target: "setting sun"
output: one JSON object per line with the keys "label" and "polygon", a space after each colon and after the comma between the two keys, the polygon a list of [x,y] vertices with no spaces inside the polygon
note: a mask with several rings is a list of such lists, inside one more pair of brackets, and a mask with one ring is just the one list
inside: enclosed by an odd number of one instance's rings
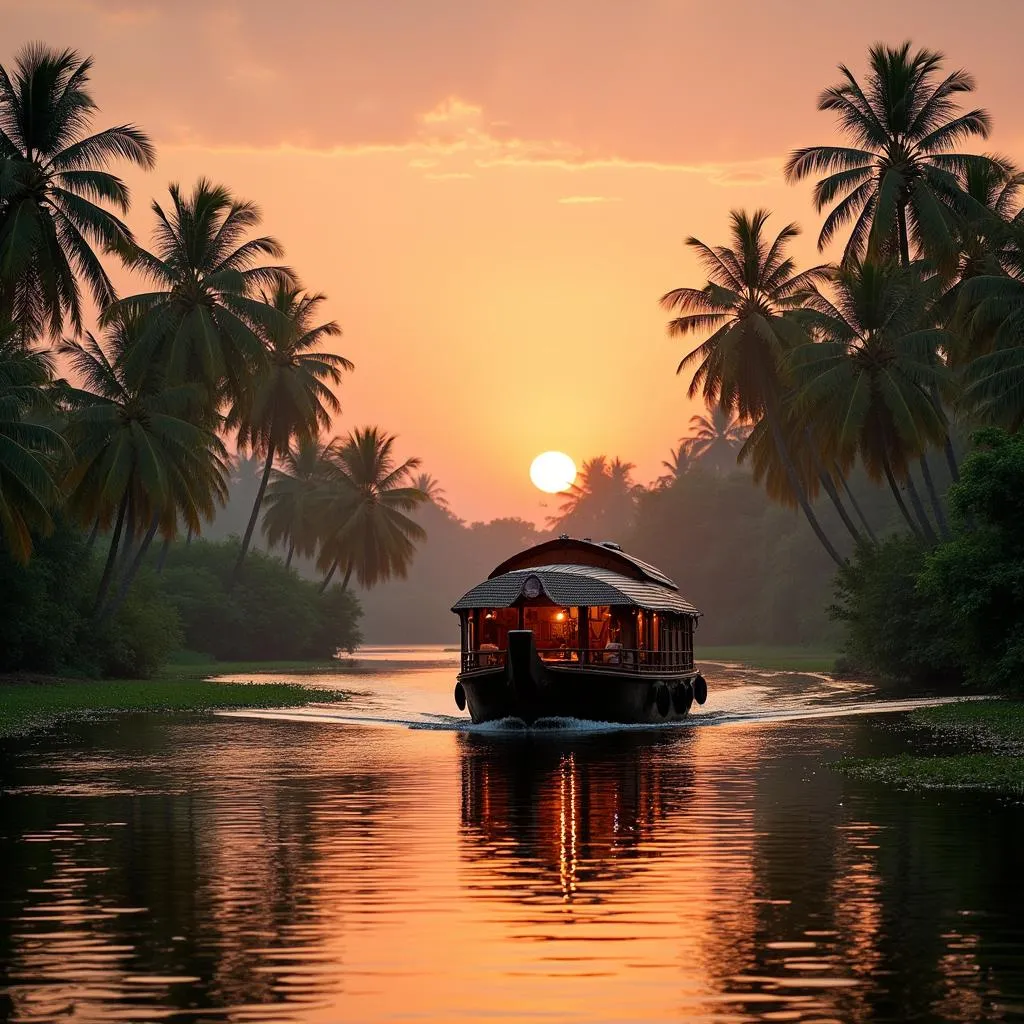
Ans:
{"label": "setting sun", "polygon": [[575,480],[577,471],[575,463],[567,454],[557,451],[548,451],[537,455],[530,466],[530,478],[537,488],[547,493],[556,493],[568,489]]}

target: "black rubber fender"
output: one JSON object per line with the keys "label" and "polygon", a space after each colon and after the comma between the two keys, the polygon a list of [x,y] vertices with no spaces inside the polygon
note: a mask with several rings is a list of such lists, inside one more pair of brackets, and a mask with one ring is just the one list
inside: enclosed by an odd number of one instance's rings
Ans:
{"label": "black rubber fender", "polygon": [[683,681],[676,686],[673,691],[673,706],[676,712],[681,715],[687,714],[693,702],[693,691],[689,681]]}
{"label": "black rubber fender", "polygon": [[693,681],[693,688],[694,698],[698,704],[702,705],[706,702],[708,693],[707,684],[706,680],[702,675],[698,674]]}
{"label": "black rubber fender", "polygon": [[466,692],[461,682],[456,682],[454,690],[454,697],[456,705],[460,711],[464,710],[466,706]]}
{"label": "black rubber fender", "polygon": [[662,717],[666,717],[671,709],[672,703],[672,698],[668,687],[664,684],[657,684],[655,691],[655,703],[658,710]]}

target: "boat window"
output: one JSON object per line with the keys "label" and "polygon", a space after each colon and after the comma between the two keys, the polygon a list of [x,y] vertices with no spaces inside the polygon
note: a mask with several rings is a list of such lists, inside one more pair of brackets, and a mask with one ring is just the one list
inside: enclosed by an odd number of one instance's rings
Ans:
{"label": "boat window", "polygon": [[533,631],[535,644],[542,657],[560,657],[566,660],[572,660],[578,656],[579,643],[578,610],[575,606],[568,608],[551,605],[549,606],[529,606],[524,609],[524,627]]}
{"label": "boat window", "polygon": [[507,635],[509,630],[518,628],[518,610],[514,608],[499,608],[495,609],[483,609],[479,614],[480,627],[478,648],[504,650],[508,648]]}
{"label": "boat window", "polygon": [[613,621],[612,610],[608,605],[589,608],[588,625],[588,647],[592,650],[603,650],[609,642],[620,642],[619,635],[621,628],[617,621]]}

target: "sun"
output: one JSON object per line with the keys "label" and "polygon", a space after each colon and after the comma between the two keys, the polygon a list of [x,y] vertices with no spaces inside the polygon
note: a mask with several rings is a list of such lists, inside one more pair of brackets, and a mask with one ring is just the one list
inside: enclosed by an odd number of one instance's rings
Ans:
{"label": "sun", "polygon": [[568,455],[559,451],[547,451],[536,456],[530,467],[530,478],[537,488],[547,493],[555,493],[567,490],[575,480],[577,472],[576,465]]}

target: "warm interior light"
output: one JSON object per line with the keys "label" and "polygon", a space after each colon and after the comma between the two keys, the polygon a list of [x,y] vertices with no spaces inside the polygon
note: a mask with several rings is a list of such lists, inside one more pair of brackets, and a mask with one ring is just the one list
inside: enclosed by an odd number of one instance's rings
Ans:
{"label": "warm interior light", "polygon": [[565,618],[565,614],[563,611],[559,611],[555,617],[557,621],[563,621]]}

